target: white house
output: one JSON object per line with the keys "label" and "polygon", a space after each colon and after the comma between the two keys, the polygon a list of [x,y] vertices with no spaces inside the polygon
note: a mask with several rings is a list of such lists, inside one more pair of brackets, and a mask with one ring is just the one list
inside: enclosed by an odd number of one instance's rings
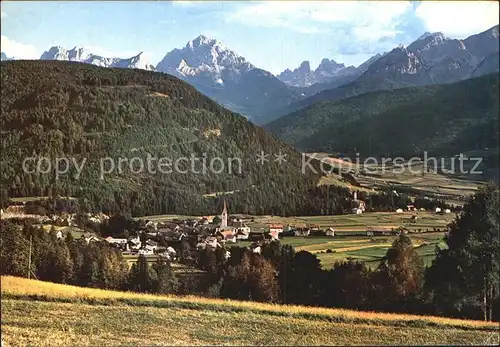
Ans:
{"label": "white house", "polygon": [[240,228],[239,228],[236,233],[236,235],[235,235],[237,240],[247,240],[249,236],[250,232],[250,228],[248,228],[248,233],[245,229],[245,231]]}
{"label": "white house", "polygon": [[124,245],[128,243],[128,240],[125,238],[114,238],[110,236],[106,238],[105,237],[105,242],[106,241],[111,244],[117,244]]}
{"label": "white house", "polygon": [[447,214],[451,213],[451,210],[449,209],[445,209],[445,213]]}
{"label": "white house", "polygon": [[166,253],[167,253],[171,255],[175,255],[174,256],[177,254],[175,249],[173,247],[169,246],[168,248],[167,246]]}
{"label": "white house", "polygon": [[56,238],[61,239],[63,238],[63,235],[61,231],[59,230],[56,234]]}
{"label": "white house", "polygon": [[149,244],[145,245],[145,249],[149,250],[153,252],[157,249],[157,246],[155,245],[147,245]]}
{"label": "white house", "polygon": [[152,250],[148,249],[140,249],[138,252],[139,255],[152,255],[155,253]]}
{"label": "white house", "polygon": [[274,241],[280,240],[279,239],[279,233],[276,231],[272,231],[274,232],[268,232],[267,234],[270,239]]}
{"label": "white house", "polygon": [[95,237],[97,236],[91,235],[89,236],[84,236],[84,239],[87,244],[91,243],[89,242],[94,242],[99,241],[99,238]]}
{"label": "white house", "polygon": [[440,213],[441,212],[441,208],[437,207],[435,209],[435,213]]}
{"label": "white house", "polygon": [[272,233],[276,232],[277,233],[282,233],[283,231],[283,225],[281,224],[269,224],[269,232]]}
{"label": "white house", "polygon": [[399,208],[396,210],[396,213],[402,213],[403,211],[403,209]]}
{"label": "white house", "polygon": [[141,241],[139,237],[138,236],[134,238],[132,238],[128,241],[132,243],[135,245],[139,244],[140,246],[141,242]]}
{"label": "white house", "polygon": [[415,211],[416,210],[415,206],[410,204],[411,205],[407,205],[408,212],[409,211]]}
{"label": "white house", "polygon": [[326,229],[325,232],[326,236],[335,236],[335,230],[332,228],[330,227]]}
{"label": "white house", "polygon": [[237,237],[235,235],[231,234],[232,235],[227,235],[224,240],[228,243],[236,243],[237,241]]}
{"label": "white house", "polygon": [[148,221],[145,226],[149,228],[151,228],[155,230],[157,230],[158,224],[158,222]]}
{"label": "white house", "polygon": [[163,257],[169,260],[175,260],[177,255],[175,249],[170,246],[166,248],[166,250],[162,253],[158,255],[162,257]]}
{"label": "white house", "polygon": [[294,231],[295,235],[296,236],[309,236],[310,234],[310,228],[298,228]]}

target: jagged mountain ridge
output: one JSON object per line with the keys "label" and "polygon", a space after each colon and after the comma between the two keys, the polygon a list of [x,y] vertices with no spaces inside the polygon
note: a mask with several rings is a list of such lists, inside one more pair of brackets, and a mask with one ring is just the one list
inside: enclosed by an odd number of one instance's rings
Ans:
{"label": "jagged mountain ridge", "polygon": [[231,50],[215,39],[201,35],[186,44],[184,48],[171,50],[156,66],[156,70],[173,75],[193,85],[200,91],[233,111],[238,112],[257,123],[263,115],[288,106],[291,102],[299,99],[295,92],[290,90],[286,85],[269,72],[257,68],[243,57]]}
{"label": "jagged mountain ridge", "polygon": [[[171,50],[155,67],[148,63],[142,53],[128,59],[103,57],[83,48],[75,47],[69,50],[59,46],[52,47],[42,55],[41,60],[59,60],[78,61],[104,67],[136,68],[150,70],[155,70],[171,74],[195,86],[198,90],[231,110],[242,114],[257,124],[265,124],[275,119],[319,101],[340,99],[372,91],[430,84],[450,83],[459,80],[498,71],[498,25],[488,31],[460,40],[447,38],[441,33],[425,33],[407,47],[400,46],[385,54],[377,54],[358,67],[350,66],[325,58],[313,72],[308,62],[303,62],[299,68],[292,71],[287,69],[277,77],[266,71],[258,68],[244,58],[214,39],[201,35],[190,41],[183,48]],[[2,60],[11,59],[3,53]]]}
{"label": "jagged mountain ridge", "polygon": [[413,86],[418,86],[451,83],[497,71],[499,48],[498,25],[485,31],[462,40],[446,38],[442,33],[426,33],[406,47],[401,45],[380,57],[370,64],[364,72],[355,80],[332,89],[324,90],[310,97],[304,98],[283,109],[281,115],[273,115],[275,119],[298,110],[309,106],[318,102],[339,100],[373,91],[395,89]]}
{"label": "jagged mountain ridge", "polygon": [[288,68],[276,77],[289,86],[296,87],[308,87],[314,84],[326,82],[334,78],[355,73],[357,69],[353,66],[346,67],[345,64],[324,58],[315,70],[311,70],[310,63],[309,61],[302,62],[300,66],[292,71]]}
{"label": "jagged mountain ridge", "polygon": [[59,46],[53,46],[47,51],[46,51],[41,55],[40,60],[55,60],[79,62],[91,64],[102,67],[134,68],[148,70],[154,70],[154,66],[150,64],[144,56],[143,52],[141,52],[137,55],[129,58],[123,58],[111,57],[113,58],[104,57],[92,53],[87,49],[83,47],[75,47],[69,50]]}
{"label": "jagged mountain ridge", "polygon": [[228,49],[215,39],[201,35],[196,38],[188,42],[184,48],[180,49],[175,49],[170,52],[157,64],[156,70],[185,78],[198,76],[202,78],[210,79],[214,84],[221,85],[228,81],[236,82],[240,79],[242,74],[246,73],[255,68],[251,63],[247,62],[245,58]]}
{"label": "jagged mountain ridge", "polygon": [[[336,73],[324,73],[324,69],[320,69],[321,63],[318,67],[313,74],[316,78],[313,84],[306,86],[288,85],[290,89],[294,90],[299,95],[303,98],[312,96],[324,90],[333,89],[356,80],[363,72],[365,72],[370,65],[381,57],[387,53],[382,54],[376,54],[360,65],[358,67],[350,66],[338,69]],[[325,58],[322,62],[329,60]],[[284,71],[290,71],[289,69]],[[315,72],[318,72],[316,76]],[[338,64],[341,65],[346,65],[342,64]]]}

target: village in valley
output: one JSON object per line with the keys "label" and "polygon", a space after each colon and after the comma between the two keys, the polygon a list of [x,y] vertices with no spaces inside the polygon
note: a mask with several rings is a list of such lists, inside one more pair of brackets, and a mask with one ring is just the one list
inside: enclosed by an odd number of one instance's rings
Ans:
{"label": "village in valley", "polygon": [[[354,239],[360,249],[345,248],[351,251],[369,248],[372,252],[376,246],[384,246],[382,237],[392,237],[408,233],[422,235],[426,233],[440,240],[446,229],[447,224],[455,214],[451,210],[437,207],[432,212],[409,204],[405,209],[399,208],[387,213],[366,212],[366,204],[353,192],[353,198],[355,205],[350,214],[342,216],[306,217],[295,217],[231,215],[227,200],[223,197],[223,207],[220,215],[196,217],[171,216],[167,215],[136,218],[126,223],[116,223],[111,235],[107,236],[87,228],[80,228],[77,219],[83,218],[74,214],[63,213],[51,216],[31,214],[26,214],[24,204],[11,206],[2,211],[2,219],[19,218],[34,218],[48,231],[53,231],[58,239],[66,238],[69,232],[75,238],[84,240],[87,244],[91,242],[105,242],[119,249],[129,265],[137,261],[139,256],[144,256],[150,261],[155,261],[160,258],[173,262],[192,263],[192,252],[204,249],[216,249],[222,247],[226,248],[226,257],[230,257],[230,247],[234,245],[248,248],[254,253],[260,253],[263,245],[272,242],[280,242],[293,245],[297,250],[306,250],[316,254],[322,259],[328,253],[333,253],[352,244]],[[99,226],[110,222],[110,217],[103,213],[86,215],[87,222]],[[350,218],[352,225],[340,221],[337,217]],[[334,260],[342,259],[342,253],[336,253]],[[431,228],[420,228],[420,226],[436,225]],[[349,258],[350,253],[346,253],[344,257]],[[385,252],[385,248],[380,248],[380,252]],[[324,266],[331,264],[327,260]],[[429,245],[423,241],[423,246]]]}

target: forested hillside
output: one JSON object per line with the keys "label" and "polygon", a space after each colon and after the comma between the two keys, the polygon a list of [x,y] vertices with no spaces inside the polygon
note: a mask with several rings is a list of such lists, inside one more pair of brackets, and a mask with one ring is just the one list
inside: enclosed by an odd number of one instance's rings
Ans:
{"label": "forested hillside", "polygon": [[[10,61],[1,63],[2,183],[2,198],[30,196],[73,196],[79,198],[85,210],[128,211],[135,215],[170,213],[198,214],[220,212],[220,200],[203,196],[219,192],[229,192],[231,212],[289,214],[305,214],[340,211],[351,206],[347,190],[335,187],[315,188],[320,176],[301,172],[301,155],[241,116],[224,109],[179,79],[165,74],[139,70],[101,68],[85,64],[55,61]],[[131,169],[129,161],[124,161],[121,174],[117,166],[119,157],[127,159],[138,157],[145,163],[148,153],[153,157],[174,160],[181,157],[206,158],[207,165],[216,157],[223,159],[224,169],[220,174],[207,169],[204,174],[198,160],[194,171],[188,161],[181,161],[181,172],[159,173],[158,161],[152,163],[157,174],[140,172],[140,161],[135,161]],[[73,158],[80,165],[87,158],[80,177],[72,162],[68,173],[56,177],[53,169],[46,174],[24,172],[22,164],[25,158],[32,158],[27,163],[29,172],[36,171],[36,160],[45,156],[53,160],[63,157]],[[112,159],[116,168],[101,178],[101,158],[112,158],[104,162],[108,170]],[[228,172],[230,158],[241,158],[241,174],[234,160],[232,172]],[[261,164],[255,161],[261,152],[269,154],[268,162]],[[279,151],[286,156],[286,161],[280,164],[274,161]],[[222,167],[219,160],[214,165],[217,171]],[[47,162],[40,167],[45,171]]]}
{"label": "forested hillside", "polygon": [[498,146],[498,114],[499,110],[498,75],[494,74],[447,85],[416,87],[370,93],[335,102],[322,102],[296,112],[270,123],[265,128],[287,142],[304,151],[337,152],[359,152],[365,156],[407,156],[422,155],[424,150],[435,155],[452,155],[475,149],[494,148]]}

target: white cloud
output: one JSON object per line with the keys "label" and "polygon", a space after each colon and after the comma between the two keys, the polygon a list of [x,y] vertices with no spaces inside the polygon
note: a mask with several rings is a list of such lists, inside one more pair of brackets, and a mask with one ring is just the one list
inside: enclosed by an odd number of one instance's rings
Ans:
{"label": "white cloud", "polygon": [[239,8],[227,15],[226,21],[234,23],[240,23],[248,25],[266,27],[281,27],[303,33],[312,33],[327,32],[337,27],[350,27],[353,39],[366,40],[377,40],[383,37],[394,37],[398,32],[396,28],[400,21],[403,14],[411,9],[411,2],[403,1],[387,2],[349,1],[325,1],[321,2],[306,1],[302,2],[278,1],[252,3]]}
{"label": "white cloud", "polygon": [[425,1],[418,6],[415,12],[416,16],[422,20],[428,31],[434,32],[441,31],[447,36],[455,38],[464,38],[472,34],[475,34],[488,29],[499,23],[498,12],[499,14],[499,3],[494,1]]}
{"label": "white cloud", "polygon": [[0,45],[1,47],[1,51],[5,53],[9,57],[13,57],[17,59],[38,59],[41,55],[39,51],[34,46],[27,44],[20,43],[10,39],[2,34],[1,37],[1,41]]}
{"label": "white cloud", "polygon": [[171,1],[172,5],[176,6],[185,7],[195,6],[196,5],[198,1]]}

